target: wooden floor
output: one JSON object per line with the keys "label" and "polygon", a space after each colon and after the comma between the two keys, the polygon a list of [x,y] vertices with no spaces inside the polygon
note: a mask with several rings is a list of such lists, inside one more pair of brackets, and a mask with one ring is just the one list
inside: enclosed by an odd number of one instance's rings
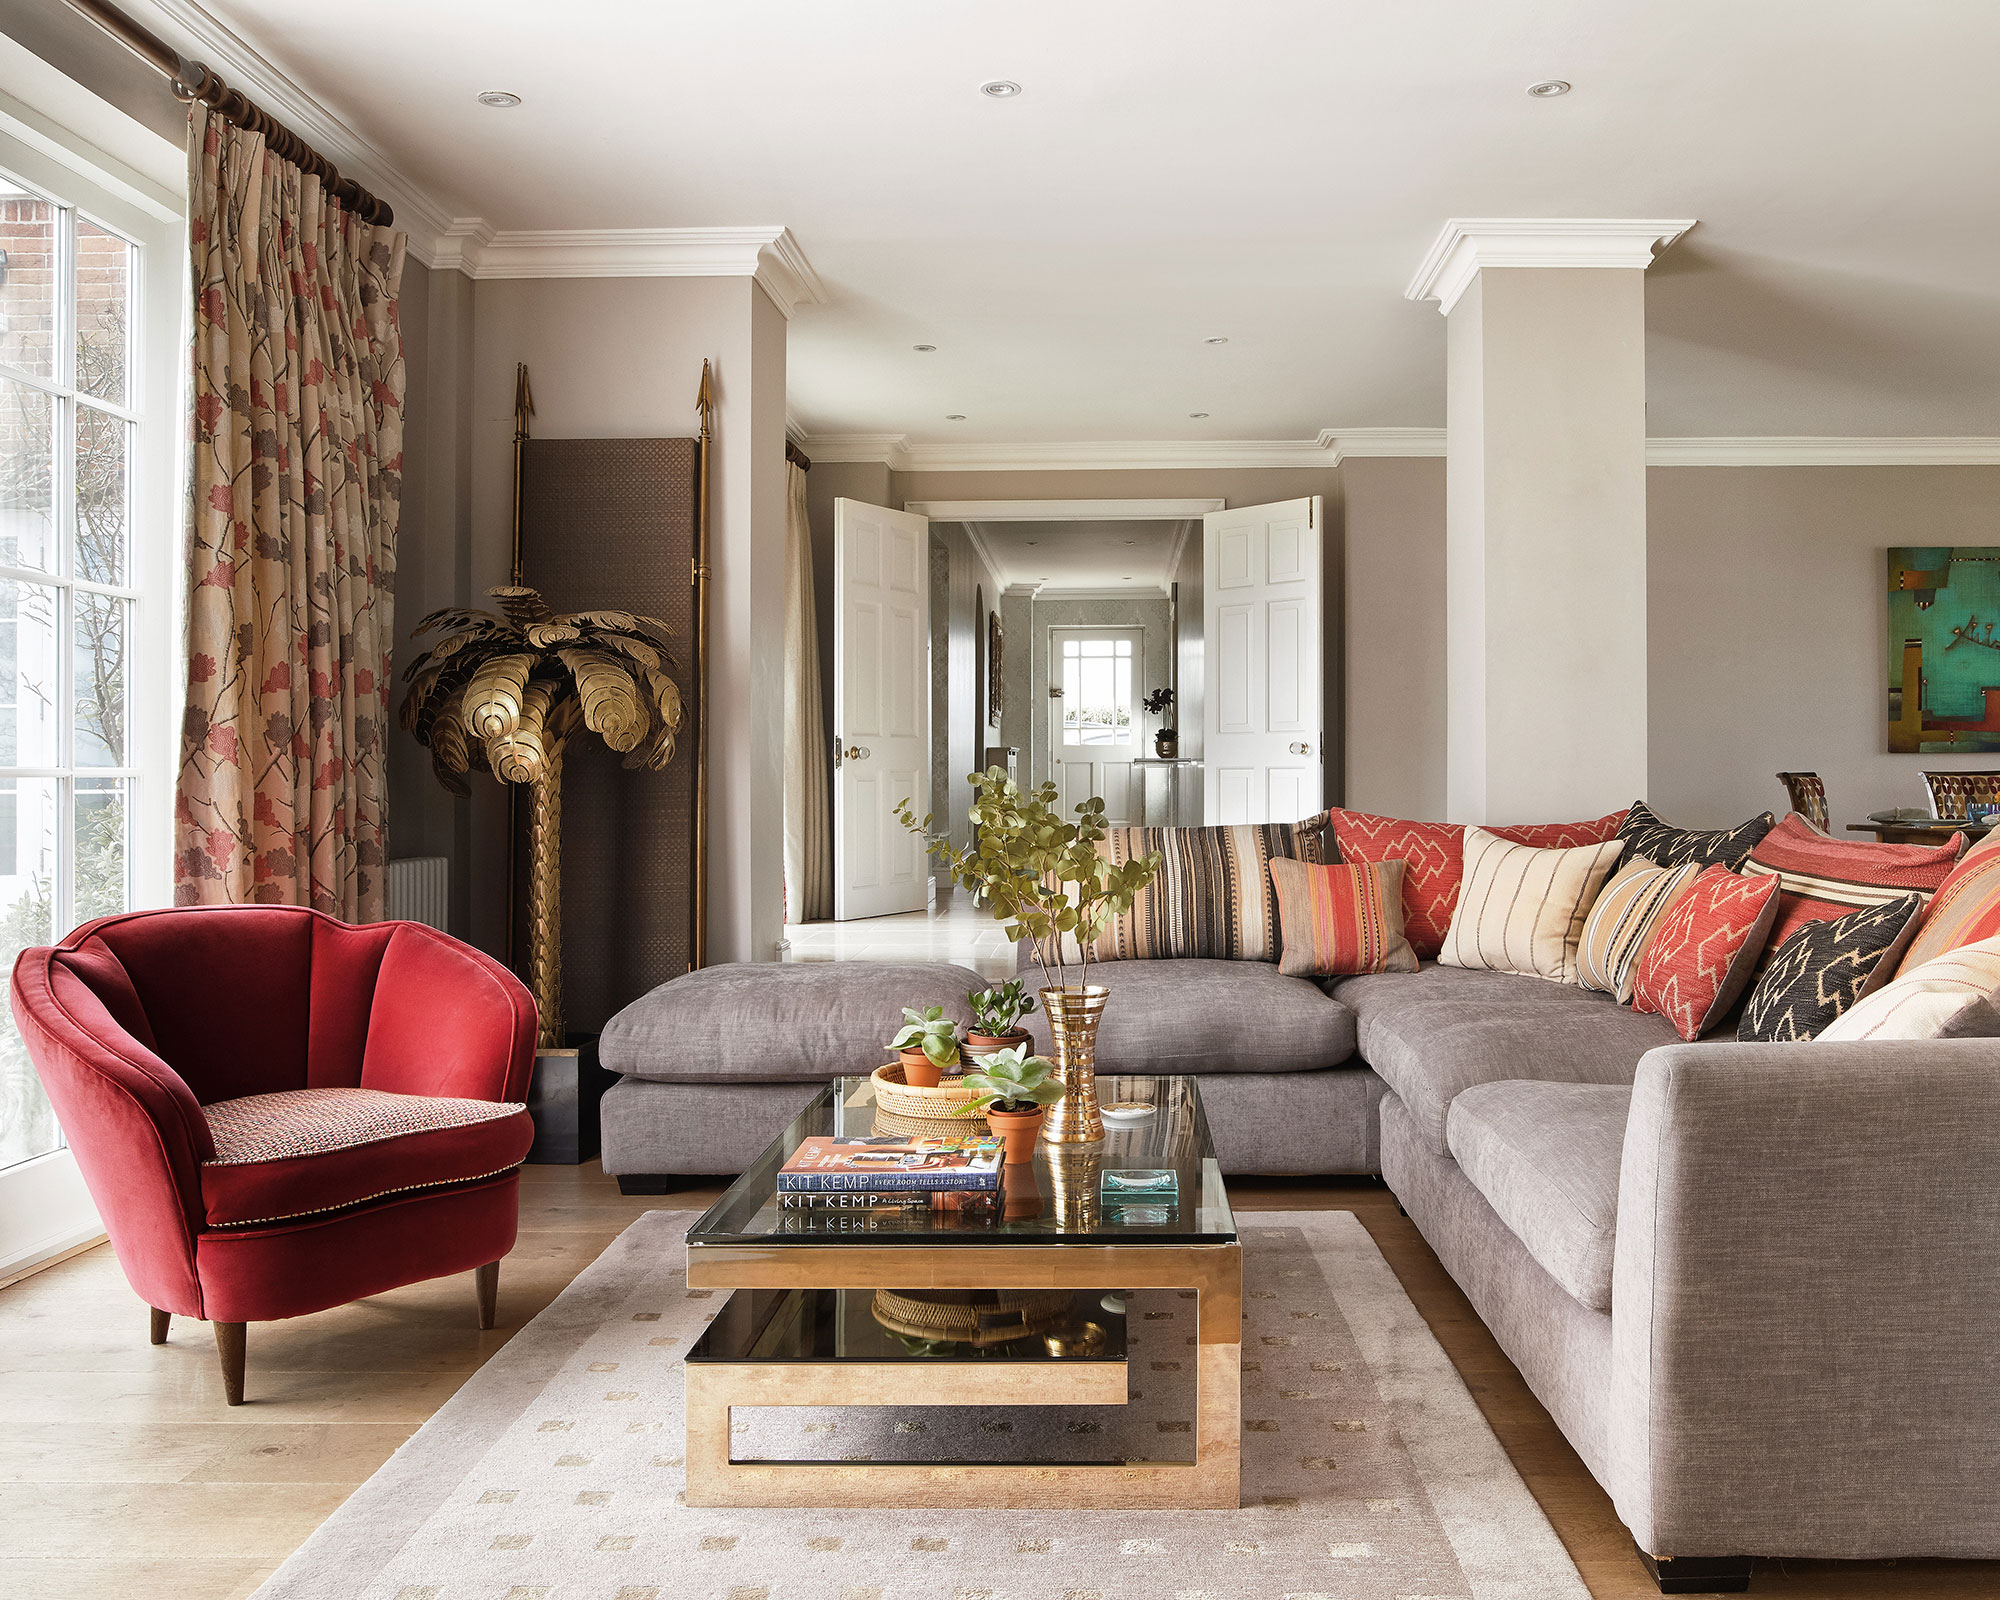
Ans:
{"label": "wooden floor", "polygon": [[[406,1289],[312,1317],[251,1326],[246,1406],[225,1407],[209,1328],[177,1321],[166,1347],[148,1345],[146,1309],[125,1284],[108,1246],[86,1251],[0,1291],[0,1597],[81,1600],[128,1594],[156,1600],[214,1600],[247,1595],[475,1370],[648,1206],[705,1204],[718,1189],[698,1186],[664,1200],[628,1199],[594,1166],[526,1168],[519,1243],[501,1271],[499,1330],[476,1331],[471,1276]],[[1350,1209],[1362,1219],[1465,1380],[1599,1600],[1647,1600],[1655,1593],[1610,1505],[1385,1189],[1361,1183],[1238,1180],[1230,1185],[1238,1209]],[[1792,1563],[1757,1574],[1755,1595],[1973,1600],[2000,1595],[2000,1563]]]}

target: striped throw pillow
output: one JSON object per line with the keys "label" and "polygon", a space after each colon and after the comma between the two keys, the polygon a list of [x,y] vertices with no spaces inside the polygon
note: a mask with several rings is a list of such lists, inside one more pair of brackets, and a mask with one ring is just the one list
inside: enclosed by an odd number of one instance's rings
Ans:
{"label": "striped throw pillow", "polygon": [[1400,860],[1371,863],[1321,865],[1280,858],[1269,863],[1283,933],[1279,972],[1302,977],[1417,971],[1418,961],[1405,935],[1402,893],[1404,865]]}
{"label": "striped throw pillow", "polygon": [[1991,938],[1947,951],[1855,1003],[1815,1036],[1818,1042],[2000,1036],[2000,1012],[1995,1003],[2000,996],[2000,938]]}
{"label": "striped throw pillow", "polygon": [[1696,863],[1666,868],[1642,857],[1629,862],[1612,877],[1592,905],[1577,953],[1577,981],[1580,986],[1611,994],[1622,1004],[1631,998],[1636,967],[1646,944],[1662,918],[1702,868]]}
{"label": "striped throw pillow", "polygon": [[1915,892],[1927,902],[1948,878],[1966,843],[1964,834],[1954,834],[1944,845],[1932,846],[1835,839],[1819,833],[1793,812],[1757,842],[1740,871],[1778,879],[1779,909],[1768,939],[1771,953],[1802,925],[1815,920],[1831,920],[1859,907],[1883,905]]}
{"label": "striped throw pillow", "polygon": [[1956,863],[1921,916],[1919,927],[1899,966],[1896,976],[1911,974],[1945,952],[2000,936],[2000,831],[1988,833]]}
{"label": "striped throw pillow", "polygon": [[1116,865],[1157,852],[1164,858],[1161,872],[1124,915],[1113,918],[1099,931],[1091,950],[1091,960],[1207,958],[1276,962],[1281,946],[1277,907],[1269,867],[1274,859],[1321,861],[1319,820],[1299,823],[1172,828],[1112,828],[1097,850]]}
{"label": "striped throw pillow", "polygon": [[1438,959],[1441,964],[1519,973],[1564,983],[1576,982],[1577,950],[1590,909],[1624,849],[1617,839],[1565,849],[1543,849],[1512,843],[1474,826],[1465,828],[1461,888]]}

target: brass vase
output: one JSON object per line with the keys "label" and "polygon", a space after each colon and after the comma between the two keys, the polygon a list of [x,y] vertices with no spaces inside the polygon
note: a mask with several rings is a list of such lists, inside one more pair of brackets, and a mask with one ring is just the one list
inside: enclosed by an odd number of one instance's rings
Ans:
{"label": "brass vase", "polygon": [[1039,993],[1050,1028],[1057,1065],[1065,1092],[1062,1099],[1049,1108],[1042,1139],[1056,1145],[1096,1143],[1105,1137],[1097,1099],[1095,1060],[1097,1032],[1109,991],[1100,985],[1064,985],[1040,989]]}
{"label": "brass vase", "polygon": [[1050,1183],[1049,1210],[1064,1232],[1091,1232],[1101,1225],[1101,1187],[1104,1157],[1097,1144],[1067,1143],[1052,1147],[1047,1153],[1047,1168]]}

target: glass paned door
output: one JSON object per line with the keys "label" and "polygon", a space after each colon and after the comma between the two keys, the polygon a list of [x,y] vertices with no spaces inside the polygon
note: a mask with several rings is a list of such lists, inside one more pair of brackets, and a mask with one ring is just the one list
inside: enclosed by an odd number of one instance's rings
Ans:
{"label": "glass paned door", "polygon": [[[137,414],[131,409],[133,311],[138,247],[69,205],[0,174],[0,554],[0,959],[9,969],[20,950],[55,938],[80,922],[131,905],[129,701],[128,660],[136,595],[131,585],[132,468]],[[0,1169],[58,1150],[62,1137],[9,1014],[0,1017]]]}
{"label": "glass paned door", "polygon": [[1136,627],[1056,626],[1049,629],[1050,696],[1048,722],[1049,771],[1060,791],[1064,815],[1092,796],[1105,800],[1107,820],[1120,825],[1143,823],[1144,788],[1131,761],[1142,753],[1144,722],[1140,701],[1144,692],[1143,629]]}

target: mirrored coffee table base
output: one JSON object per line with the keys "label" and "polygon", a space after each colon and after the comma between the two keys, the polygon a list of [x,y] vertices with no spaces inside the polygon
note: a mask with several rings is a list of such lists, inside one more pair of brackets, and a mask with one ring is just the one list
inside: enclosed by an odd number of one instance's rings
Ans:
{"label": "mirrored coffee table base", "polygon": [[[1125,1079],[1131,1093],[1158,1092],[1183,1114],[1165,1131],[1107,1141],[1101,1159],[1108,1168],[1178,1166],[1184,1200],[1158,1228],[1175,1242],[1147,1242],[1148,1227],[1043,1222],[1039,1232],[1009,1228],[941,1230],[933,1218],[818,1237],[777,1229],[757,1199],[800,1136],[854,1125],[854,1080],[842,1080],[820,1097],[688,1235],[689,1288],[734,1291],[686,1362],[686,1501],[694,1506],[1234,1509],[1240,1494],[1241,1254],[1191,1079]],[[1100,1349],[1076,1342],[1074,1318],[1051,1338],[968,1339],[963,1359],[913,1358],[862,1325],[861,1311],[880,1298],[836,1292],[889,1291],[900,1303],[932,1291],[1103,1291],[1107,1285],[1122,1291],[1166,1290],[1191,1298],[1195,1310],[1192,1460],[984,1463],[748,1460],[732,1455],[732,1408],[767,1406],[864,1407],[1123,1405],[1128,1391],[1122,1328]],[[1036,1174],[1009,1169],[1009,1183],[1051,1186],[1038,1161]]]}

